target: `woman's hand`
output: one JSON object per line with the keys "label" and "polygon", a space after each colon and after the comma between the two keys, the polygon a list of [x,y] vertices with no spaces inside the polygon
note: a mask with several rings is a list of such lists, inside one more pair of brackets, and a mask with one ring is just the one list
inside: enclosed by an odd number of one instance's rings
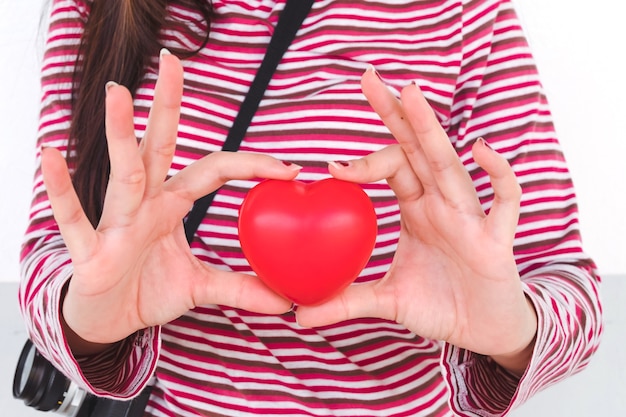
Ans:
{"label": "woman's hand", "polygon": [[474,160],[490,175],[495,197],[488,216],[482,209],[471,179],[427,102],[416,85],[407,86],[402,92],[401,101],[395,98],[371,68],[363,75],[362,88],[369,101],[399,143],[361,159],[352,161],[346,166],[331,163],[331,172],[336,178],[363,183],[386,179],[398,198],[401,216],[401,230],[397,251],[388,273],[378,282],[351,286],[338,297],[320,306],[310,307],[298,306],[298,323],[304,326],[318,326],[361,317],[377,317],[396,321],[415,333],[427,338],[442,340],[463,348],[492,357],[513,372],[522,373],[530,358],[537,326],[536,314],[523,292],[512,249],[519,213],[521,189],[509,164],[482,140],[478,140],[472,148]]}
{"label": "woman's hand", "polygon": [[[204,304],[221,304],[264,313],[283,313],[292,305],[271,291],[256,278],[249,275],[220,271],[204,264],[192,255],[185,237],[182,221],[196,199],[216,189],[228,180],[261,177],[290,180],[297,176],[298,166],[287,166],[280,161],[267,156],[238,153],[214,153],[189,166],[165,182],[175,150],[183,83],[182,67],[176,56],[165,54],[161,60],[161,66],[145,136],[138,147],[133,124],[133,103],[129,91],[121,86],[109,85],[106,100],[106,132],[111,163],[111,173],[101,219],[95,231],[85,215],[72,185],[65,160],[57,149],[42,149],[42,166],[45,183],[56,220],[72,260],[73,272],[64,301],[62,313],[68,337],[105,345],[120,340],[140,329],[169,322],[196,306]],[[77,339],[75,353],[82,353]],[[84,352],[89,351],[89,343],[83,343]]]}

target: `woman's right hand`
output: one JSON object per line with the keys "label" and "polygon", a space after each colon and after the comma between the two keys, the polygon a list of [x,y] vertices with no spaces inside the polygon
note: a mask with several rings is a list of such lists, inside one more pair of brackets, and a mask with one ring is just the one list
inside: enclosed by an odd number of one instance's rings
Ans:
{"label": "woman's right hand", "polygon": [[260,177],[290,180],[297,175],[299,166],[288,166],[270,156],[222,152],[212,153],[165,181],[175,150],[183,85],[183,71],[179,60],[171,54],[164,54],[161,59],[160,70],[146,132],[138,147],[134,129],[132,97],[127,89],[117,85],[108,85],[106,102],[106,132],[111,164],[111,171],[101,219],[95,230],[90,223],[73,188],[65,159],[59,151],[53,148],[42,149],[42,167],[45,183],[55,218],[72,260],[73,272],[63,303],[62,312],[67,337],[75,354],[97,351],[146,327],[165,324],[199,305],[220,304],[262,313],[275,314],[287,311],[291,303],[272,292],[258,278],[244,274],[221,271],[204,264],[193,255],[186,240],[182,220],[196,199],[215,190],[228,180]]}

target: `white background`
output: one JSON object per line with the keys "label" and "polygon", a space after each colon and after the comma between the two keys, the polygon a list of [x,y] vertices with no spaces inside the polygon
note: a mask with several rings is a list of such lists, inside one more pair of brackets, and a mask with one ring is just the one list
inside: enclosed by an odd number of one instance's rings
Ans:
{"label": "white background", "polygon": [[[624,0],[606,0],[598,2],[585,2],[569,0],[515,0],[533,49],[552,108],[561,140],[578,192],[585,249],[593,256],[605,278],[604,289],[606,328],[603,344],[586,371],[539,394],[515,413],[514,417],[553,417],[626,416],[626,356],[622,353],[626,342],[626,312],[622,300],[626,294],[626,158],[626,29]],[[0,333],[3,337],[0,367],[0,408],[5,416],[43,416],[10,397],[10,383],[19,351],[26,337],[17,310],[15,291],[19,274],[18,255],[22,234],[26,226],[32,178],[39,94],[38,72],[42,47],[40,21],[43,0],[0,1],[0,282],[5,281],[0,287]]]}

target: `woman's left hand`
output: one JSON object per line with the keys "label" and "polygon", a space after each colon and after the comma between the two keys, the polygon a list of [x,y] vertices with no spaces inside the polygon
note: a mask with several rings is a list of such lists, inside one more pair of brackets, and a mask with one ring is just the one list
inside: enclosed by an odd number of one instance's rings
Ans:
{"label": "woman's left hand", "polygon": [[522,374],[532,354],[537,326],[536,312],[524,294],[513,253],[513,243],[519,215],[521,189],[508,162],[480,139],[472,147],[474,160],[489,174],[495,195],[488,215],[483,211],[471,179],[426,100],[416,85],[405,87],[398,101],[371,68],[364,75],[362,81],[363,92],[399,143],[345,165],[331,163],[330,170],[336,178],[361,183],[386,179],[398,199],[401,217],[401,229],[397,250],[390,268],[385,277],[376,282],[351,286],[337,297],[319,306],[299,306],[296,314],[301,326],[319,326],[362,317],[376,317],[395,321],[422,337],[445,341],[456,346],[489,356],[514,373]]}

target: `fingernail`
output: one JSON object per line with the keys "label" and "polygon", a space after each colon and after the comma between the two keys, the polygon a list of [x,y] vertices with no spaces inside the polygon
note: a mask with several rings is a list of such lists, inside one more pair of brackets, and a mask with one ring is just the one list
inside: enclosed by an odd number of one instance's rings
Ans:
{"label": "fingernail", "polygon": [[281,161],[283,165],[292,169],[293,170],[298,170],[302,169],[302,166],[298,165],[288,161],[283,161],[285,160]]}
{"label": "fingernail", "polygon": [[110,81],[105,84],[105,90],[107,94],[111,88],[115,86],[116,86],[120,85],[114,81]]}
{"label": "fingernail", "polygon": [[421,89],[420,85],[417,80],[414,80],[410,83],[413,85],[418,88],[418,90],[422,91],[421,90]]}
{"label": "fingernail", "polygon": [[352,166],[351,165],[349,161],[330,161],[327,163],[337,169],[342,169],[348,167]]}
{"label": "fingernail", "polygon": [[162,48],[160,51],[160,59],[161,59],[166,55],[171,55],[171,52],[166,48]]}
{"label": "fingernail", "polygon": [[372,64],[369,64],[367,70],[373,72],[382,82],[383,80],[383,79],[379,72],[378,72]]}
{"label": "fingernail", "polygon": [[493,148],[491,146],[483,137],[479,137],[477,140],[481,145],[486,147],[491,150],[493,150]]}
{"label": "fingernail", "polygon": [[301,325],[299,319],[300,319],[298,314],[297,313],[297,309],[298,309],[297,305],[295,305],[294,312],[294,316],[295,326],[300,329],[307,329]]}

